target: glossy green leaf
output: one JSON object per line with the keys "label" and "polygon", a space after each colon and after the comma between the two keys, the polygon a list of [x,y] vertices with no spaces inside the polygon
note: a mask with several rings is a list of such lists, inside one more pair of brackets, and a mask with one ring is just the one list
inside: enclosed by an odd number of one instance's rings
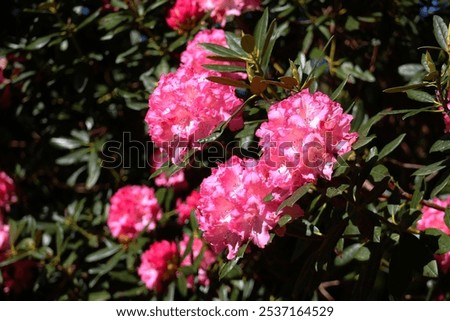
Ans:
{"label": "glossy green leaf", "polygon": [[423,267],[423,271],[422,274],[424,277],[431,278],[437,278],[439,275],[438,266],[436,260],[432,260]]}
{"label": "glossy green leaf", "polygon": [[431,103],[435,103],[436,98],[426,92],[422,91],[415,90],[413,89],[408,89],[410,90],[406,90],[407,95],[410,99],[421,102]]}
{"label": "glossy green leaf", "polygon": [[446,24],[442,18],[434,14],[433,19],[433,29],[436,40],[442,49],[446,51],[448,50],[447,44],[448,28]]}
{"label": "glossy green leaf", "polygon": [[109,257],[115,254],[122,249],[122,245],[118,244],[111,245],[113,246],[103,248],[86,256],[85,261],[88,262],[93,262],[101,260]]}
{"label": "glossy green leaf", "polygon": [[224,65],[208,64],[204,64],[203,67],[210,70],[213,70],[221,72],[246,72],[246,68],[242,66],[234,65]]}
{"label": "glossy green leaf", "polygon": [[433,198],[435,197],[447,186],[450,179],[450,170],[446,170],[439,179],[436,184],[432,190],[430,194],[430,197]]}
{"label": "glossy green leaf", "polygon": [[430,149],[430,153],[435,152],[444,152],[450,150],[450,136],[448,135],[447,135],[441,139],[437,140],[432,146]]}
{"label": "glossy green leaf", "polygon": [[442,160],[426,166],[425,166],[415,171],[412,175],[417,176],[426,176],[434,173],[446,167],[446,165],[442,165],[445,161],[446,160]]}
{"label": "glossy green leaf", "polygon": [[387,156],[388,155],[400,145],[406,135],[407,134],[402,134],[400,135],[392,141],[385,145],[379,153],[378,158],[381,159]]}
{"label": "glossy green leaf", "polygon": [[199,45],[203,46],[206,50],[210,51],[213,53],[223,57],[230,57],[243,59],[242,55],[230,49],[216,44],[208,43],[200,43]]}
{"label": "glossy green leaf", "polygon": [[281,203],[277,210],[277,212],[279,212],[285,208],[294,206],[299,199],[303,196],[307,194],[313,185],[312,183],[307,183],[299,188],[288,198]]}
{"label": "glossy green leaf", "polygon": [[257,23],[257,24],[254,31],[255,45],[259,53],[258,54],[260,57],[263,53],[263,49],[266,38],[266,34],[268,26],[269,13],[268,8],[265,8],[263,14]]}

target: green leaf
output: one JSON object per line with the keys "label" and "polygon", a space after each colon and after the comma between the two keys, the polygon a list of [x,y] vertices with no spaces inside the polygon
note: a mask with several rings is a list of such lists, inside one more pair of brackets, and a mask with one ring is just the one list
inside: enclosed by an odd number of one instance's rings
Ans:
{"label": "green leaf", "polygon": [[278,225],[281,227],[285,225],[291,221],[292,221],[292,216],[288,215],[283,215],[285,216],[282,216],[278,222]]}
{"label": "green leaf", "polygon": [[126,99],[125,102],[127,107],[130,109],[134,110],[139,111],[143,110],[148,109],[148,105],[147,103],[143,103],[138,101],[135,101],[130,99]]}
{"label": "green leaf", "polygon": [[26,46],[25,49],[30,50],[37,50],[41,49],[49,43],[51,39],[59,35],[59,33],[53,33],[36,39]]}
{"label": "green leaf", "polygon": [[423,88],[424,87],[428,85],[425,83],[420,83],[418,84],[412,84],[403,86],[393,87],[383,90],[383,92],[387,93],[391,93],[406,92],[407,90]]}
{"label": "green leaf", "polygon": [[255,46],[258,51],[258,56],[262,56],[263,52],[262,53],[263,49],[266,38],[266,32],[268,27],[268,23],[269,13],[268,8],[265,8],[263,14],[257,23],[257,24],[254,31],[255,45]]}
{"label": "green leaf", "polygon": [[431,190],[430,197],[432,198],[436,197],[447,185],[450,179],[450,170],[447,170],[439,179],[432,191]]}
{"label": "green leaf", "polygon": [[436,278],[439,276],[438,267],[436,260],[433,260],[429,262],[423,267],[423,270],[422,275],[425,277],[432,278]]}
{"label": "green leaf", "polygon": [[96,151],[92,149],[89,156],[88,165],[87,172],[88,170],[88,176],[86,182],[86,187],[87,189],[91,189],[96,183],[97,182],[100,175],[101,169],[99,162],[99,158]]}
{"label": "green leaf", "polygon": [[424,235],[427,236],[437,237],[437,243],[438,247],[435,251],[434,253],[437,254],[443,254],[449,252],[450,252],[450,235],[448,235],[442,231],[438,229],[432,228],[424,230]]}
{"label": "green leaf", "polygon": [[187,295],[187,280],[184,274],[182,273],[178,273],[177,278],[177,287],[182,297],[186,297]]}
{"label": "green leaf", "polygon": [[103,248],[86,256],[85,261],[88,262],[93,262],[101,260],[109,257],[115,254],[123,248],[122,245],[118,244],[111,245],[113,246]]}
{"label": "green leaf", "polygon": [[361,136],[366,137],[368,134],[372,126],[382,119],[385,115],[384,116],[383,112],[379,112],[381,113],[378,113],[372,117],[365,123],[362,125],[361,126],[358,131],[360,137]]}
{"label": "green leaf", "polygon": [[201,66],[207,69],[222,72],[246,72],[246,68],[242,66],[234,65],[225,65],[209,64],[205,64]]}
{"label": "green leaf", "polygon": [[434,14],[433,19],[433,27],[434,33],[436,40],[442,49],[446,51],[447,53],[448,48],[447,46],[448,28],[442,18]]}
{"label": "green leaf", "polygon": [[385,177],[390,176],[389,174],[389,170],[383,165],[379,164],[372,168],[373,169],[369,172],[372,177],[375,183],[377,183],[383,180]]}
{"label": "green leaf", "polygon": [[216,44],[208,43],[201,43],[199,44],[207,50],[213,52],[213,53],[222,57],[228,57],[244,59],[245,61],[245,57],[228,48]]}
{"label": "green leaf", "polygon": [[60,157],[56,159],[55,163],[62,166],[66,166],[85,161],[89,160],[88,159],[87,155],[89,151],[89,149],[87,148],[83,148],[75,151],[64,156]]}
{"label": "green leaf", "polygon": [[408,98],[409,98],[416,101],[430,103],[435,103],[435,97],[425,92],[417,90],[411,89],[407,90],[406,91]]}
{"label": "green leaf", "polygon": [[334,90],[330,97],[332,101],[333,100],[336,100],[344,88],[348,80],[348,76],[347,78],[343,80],[339,86]]}
{"label": "green leaf", "polygon": [[105,301],[110,299],[111,297],[110,293],[105,290],[103,291],[89,293],[88,298],[89,301]]}
{"label": "green leaf", "polygon": [[138,51],[139,47],[140,46],[136,45],[128,49],[124,52],[123,52],[116,57],[115,63],[118,64],[122,63],[127,61],[127,57],[132,54]]}
{"label": "green leaf", "polygon": [[72,187],[75,185],[78,178],[81,173],[86,170],[87,166],[85,165],[83,165],[83,166],[79,168],[74,172],[71,175],[67,180],[67,185],[71,187]]}
{"label": "green leaf", "polygon": [[74,149],[82,146],[82,144],[79,140],[71,138],[59,137],[57,138],[51,138],[50,140],[50,144],[57,148],[62,149]]}
{"label": "green leaf", "polygon": [[437,140],[432,146],[430,149],[430,153],[435,152],[443,152],[449,150],[450,150],[450,135],[446,135],[441,139]]}
{"label": "green leaf", "polygon": [[92,22],[98,17],[100,13],[100,9],[99,9],[94,12],[88,17],[81,22],[77,27],[77,30],[81,30],[82,29],[88,25]]}
{"label": "green leaf", "polygon": [[344,192],[348,189],[349,185],[350,184],[343,184],[338,187],[328,187],[326,191],[326,196],[329,198],[331,198],[344,194]]}
{"label": "green leaf", "polygon": [[419,206],[420,202],[423,198],[424,192],[421,187],[422,187],[423,180],[423,176],[422,176],[418,178],[411,201],[410,206],[413,209],[420,209]]}
{"label": "green leaf", "polygon": [[308,193],[310,189],[313,185],[312,183],[307,183],[299,188],[288,198],[281,203],[277,210],[277,212],[279,212],[286,207],[290,207],[294,206],[297,201],[303,196]]}
{"label": "green leaf", "polygon": [[368,144],[374,139],[376,138],[376,135],[366,136],[368,137],[361,136],[359,137],[357,142],[351,147],[355,150],[356,150],[367,145]]}
{"label": "green leaf", "polygon": [[417,176],[426,176],[434,173],[446,167],[445,165],[441,165],[446,161],[444,160],[442,160],[426,166],[425,166],[415,171],[412,175]]}
{"label": "green leaf", "polygon": [[[344,251],[340,254],[336,256],[334,262],[335,266],[343,266],[351,262],[355,257],[360,249],[364,247],[364,244],[359,243],[355,243],[350,245],[344,249]],[[370,255],[370,250],[369,252],[369,257]]]}
{"label": "green leaf", "polygon": [[450,228],[450,209],[448,206],[445,210],[444,221],[447,227]]}
{"label": "green leaf", "polygon": [[247,54],[242,48],[240,44],[240,37],[231,32],[227,31],[225,32],[226,38],[226,39],[229,49],[230,49],[239,54],[242,56],[246,56]]}
{"label": "green leaf", "polygon": [[392,141],[383,147],[383,149],[379,152],[378,159],[381,159],[387,156],[388,155],[400,145],[406,135],[407,134],[402,134],[400,135]]}
{"label": "green leaf", "polygon": [[277,28],[277,24],[275,20],[274,19],[271,23],[267,32],[265,42],[262,50],[261,67],[264,71],[266,69],[269,63],[270,59],[274,46],[275,43],[279,36],[279,31],[275,32],[276,28]]}

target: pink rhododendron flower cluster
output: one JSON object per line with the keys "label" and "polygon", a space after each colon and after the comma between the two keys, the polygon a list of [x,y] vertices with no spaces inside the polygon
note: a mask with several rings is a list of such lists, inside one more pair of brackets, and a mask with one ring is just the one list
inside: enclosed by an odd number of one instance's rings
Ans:
{"label": "pink rhododendron flower cluster", "polygon": [[268,167],[271,183],[275,186],[291,191],[308,182],[315,182],[319,176],[327,179],[331,179],[333,167],[336,161],[336,157],[350,151],[352,145],[357,139],[357,133],[349,133],[352,116],[344,113],[339,103],[333,101],[325,94],[318,92],[312,94],[306,89],[271,106],[268,115],[268,121],[262,124],[255,134],[259,137],[263,151],[262,162]]}
{"label": "pink rhododendron flower cluster", "polygon": [[[422,215],[421,219],[417,223],[417,229],[423,231],[429,228],[433,228],[438,229],[445,233],[450,235],[450,229],[445,225],[444,218],[445,214],[444,212],[430,207],[424,206],[422,210]],[[438,264],[444,273],[448,272],[450,269],[450,252],[442,254],[436,254],[435,258]],[[447,200],[442,200],[438,198],[434,198],[432,202],[443,207],[447,207],[450,203],[450,198],[445,199]]]}
{"label": "pink rhododendron flower cluster", "polygon": [[211,16],[215,21],[223,26],[225,26],[228,16],[240,16],[243,12],[247,11],[258,10],[261,8],[261,0],[199,0],[202,7],[205,11],[211,12]]}
{"label": "pink rhododendron flower cluster", "polygon": [[[142,280],[149,289],[153,289],[160,293],[164,289],[166,284],[177,277],[177,269],[181,266],[189,266],[193,264],[195,260],[200,254],[204,245],[200,239],[194,238],[193,240],[191,253],[186,256],[180,263],[182,257],[187,248],[191,238],[186,234],[179,244],[179,251],[175,242],[166,240],[158,241],[150,245],[149,249],[142,254],[141,259],[141,263],[138,269],[138,273]],[[207,275],[207,271],[210,265],[214,263],[215,257],[209,249],[205,249],[198,273],[198,285],[209,285],[209,279]],[[191,289],[194,285],[194,275],[187,277],[188,285]]]}
{"label": "pink rhododendron flower cluster", "polygon": [[[2,292],[8,295],[17,295],[28,289],[32,286],[34,277],[34,271],[37,267],[37,262],[27,259],[23,259],[1,268],[1,272],[3,280],[3,287]],[[0,252],[0,263],[4,258]]]}
{"label": "pink rhododendron flower cluster", "polygon": [[17,202],[17,197],[16,193],[15,186],[13,179],[7,175],[4,171],[0,171],[0,215],[5,212],[9,212],[11,208],[11,204]]}
{"label": "pink rhododendron flower cluster", "polygon": [[207,72],[199,73],[190,68],[180,67],[176,72],[162,75],[156,88],[149,98],[149,109],[145,118],[149,129],[149,134],[157,146],[167,150],[172,161],[176,163],[189,147],[194,147],[197,140],[209,136],[219,123],[228,119],[234,111],[240,107],[243,101],[234,95],[234,88],[215,83],[205,79],[211,74]]}
{"label": "pink rhododendron flower cluster", "polygon": [[190,219],[191,212],[197,208],[199,201],[200,197],[200,193],[198,191],[194,190],[190,194],[186,199],[184,203],[181,199],[177,199],[176,204],[176,211],[178,214],[178,223],[182,225],[183,224]]}
{"label": "pink rhododendron flower cluster", "polygon": [[[269,231],[275,227],[282,214],[276,211],[287,194],[271,185],[268,179],[268,173],[265,167],[257,165],[255,161],[243,161],[235,155],[226,164],[222,164],[212,170],[212,175],[206,178],[201,184],[199,205],[196,213],[200,229],[204,232],[203,236],[212,246],[215,251],[219,252],[227,248],[228,252],[227,259],[233,259],[242,244],[249,240],[259,247],[264,249],[270,238]],[[299,208],[298,216],[302,214]],[[273,199],[267,201],[267,197]]]}
{"label": "pink rhododendron flower cluster", "polygon": [[184,0],[177,0],[173,7],[170,9],[168,17],[166,19],[167,24],[173,29],[181,33],[187,32],[193,28],[205,13],[209,12],[212,19],[223,26],[225,26],[228,16],[238,16],[246,11],[259,10],[261,6],[260,0],[196,0],[192,1]]}
{"label": "pink rhododendron flower cluster", "polygon": [[[204,72],[206,69],[201,65],[212,64],[232,65],[230,62],[222,61],[217,61],[209,59],[208,56],[212,56],[213,54],[200,45],[202,43],[207,43],[216,44],[221,46],[228,47],[225,32],[221,29],[214,29],[212,30],[203,30],[197,33],[193,39],[188,42],[186,49],[181,55],[181,61],[182,65],[191,67],[196,72]],[[243,79],[248,76],[244,73],[222,73],[210,71],[214,75],[222,75],[227,77]],[[233,63],[233,65],[238,65],[240,63]],[[245,63],[241,63],[240,65],[245,66]]]}
{"label": "pink rhododendron flower cluster", "polygon": [[135,238],[138,234],[144,230],[153,230],[156,226],[156,222],[162,217],[162,213],[152,188],[145,186],[130,185],[121,188],[111,197],[109,213],[107,223],[112,235],[117,238],[131,239]]}
{"label": "pink rhododendron flower cluster", "polygon": [[173,29],[181,33],[187,32],[195,27],[197,23],[202,17],[205,13],[200,4],[201,1],[181,0],[176,0],[174,6],[170,9],[168,17],[166,19],[167,24]]}

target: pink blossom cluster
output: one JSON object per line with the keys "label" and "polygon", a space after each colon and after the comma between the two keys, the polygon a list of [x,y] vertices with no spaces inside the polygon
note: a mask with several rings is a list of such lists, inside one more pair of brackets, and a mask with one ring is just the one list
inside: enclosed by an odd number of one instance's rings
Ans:
{"label": "pink blossom cluster", "polygon": [[[445,223],[444,219],[445,213],[442,211],[430,207],[424,206],[422,210],[422,216],[417,223],[417,230],[423,231],[427,229],[432,228],[438,229],[447,234],[450,235],[450,230]],[[450,252],[442,254],[436,254],[435,258],[444,274],[450,270]],[[443,200],[438,198],[434,198],[432,202],[443,207],[446,207],[450,205],[450,198]]]}
{"label": "pink blossom cluster", "polygon": [[206,78],[211,74],[207,72],[195,72],[191,67],[181,67],[176,70],[178,71],[161,76],[157,86],[149,99],[149,109],[145,118],[148,125],[148,131],[154,143],[159,147],[167,150],[172,161],[176,164],[189,147],[196,147],[197,140],[207,137],[221,122],[228,120],[233,112],[241,106],[242,100],[236,97],[233,88],[212,82]]}
{"label": "pink blossom cluster", "polygon": [[173,29],[181,33],[191,30],[200,20],[205,14],[209,12],[212,19],[223,26],[225,26],[228,16],[238,16],[246,11],[257,10],[261,8],[260,0],[196,0],[192,1],[184,0],[176,0],[174,6],[170,9],[168,17],[166,19],[167,24]]}
{"label": "pink blossom cluster", "polygon": [[[191,252],[181,260],[188,246],[190,239],[189,235],[184,235],[183,239],[179,243],[177,248],[176,242],[164,240],[155,242],[150,245],[149,249],[144,252],[141,257],[141,263],[138,269],[138,273],[141,279],[148,288],[160,292],[164,289],[166,284],[176,278],[179,273],[178,268],[184,266],[191,266],[201,253],[204,246],[203,241],[198,238],[193,238]],[[209,285],[209,279],[207,273],[209,266],[215,262],[215,257],[209,249],[206,249],[203,254],[197,276],[197,284],[202,285]],[[187,283],[188,287],[193,288],[195,281],[193,274],[187,277]]]}
{"label": "pink blossom cluster", "polygon": [[154,229],[158,220],[162,217],[162,212],[155,196],[153,189],[147,186],[129,185],[121,188],[110,198],[110,205],[107,223],[112,235],[117,238],[127,240],[135,238],[141,232],[145,230],[149,231]]}
{"label": "pink blossom cluster", "polygon": [[[182,65],[191,67],[196,72],[205,72],[203,65],[209,64],[232,65],[230,62],[222,61],[216,61],[208,58],[208,57],[214,55],[199,44],[206,43],[219,45],[224,47],[228,47],[225,32],[221,29],[214,29],[210,30],[203,30],[197,33],[193,39],[188,42],[186,49],[181,55],[181,61]],[[244,73],[226,73],[212,72],[211,70],[211,74],[221,75],[233,78],[244,79],[247,75]],[[245,66],[244,62],[239,65]],[[239,64],[240,63],[234,63],[234,65]]]}
{"label": "pink blossom cluster", "polygon": [[199,201],[200,197],[200,193],[198,191],[194,190],[193,190],[189,196],[187,196],[185,201],[184,203],[181,199],[177,199],[176,204],[176,211],[178,214],[178,222],[181,226],[182,225],[187,222],[190,218],[191,212],[197,208]]}
{"label": "pink blossom cluster", "polygon": [[[212,174],[203,181],[200,187],[200,198],[198,208],[196,213],[200,229],[204,232],[203,236],[212,246],[216,252],[220,252],[227,248],[228,252],[227,259],[234,259],[240,246],[247,241],[251,241],[260,248],[264,248],[270,240],[269,231],[275,227],[283,213],[277,212],[278,207],[287,195],[282,191],[271,185],[268,179],[268,173],[265,167],[258,164],[254,161],[245,161],[233,155],[226,164],[222,164],[212,170]],[[298,207],[296,215],[301,216],[302,212]]]}
{"label": "pink blossom cluster", "polygon": [[260,138],[260,144],[263,150],[262,162],[269,168],[269,179],[272,185],[291,191],[308,182],[314,182],[320,177],[331,179],[333,167],[336,162],[336,157],[350,151],[352,145],[357,139],[357,133],[350,133],[352,116],[344,113],[339,103],[333,101],[326,95],[320,92],[312,94],[306,89],[271,106],[268,115],[268,121],[262,124],[255,134]]}

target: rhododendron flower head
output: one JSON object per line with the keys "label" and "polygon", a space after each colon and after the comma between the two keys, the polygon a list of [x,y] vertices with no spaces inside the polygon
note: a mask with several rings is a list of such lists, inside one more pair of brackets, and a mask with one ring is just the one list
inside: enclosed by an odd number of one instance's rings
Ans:
{"label": "rhododendron flower head", "polygon": [[150,245],[149,249],[142,254],[141,259],[141,263],[138,269],[138,273],[141,279],[145,284],[147,288],[156,290],[156,291],[160,292],[164,289],[165,283],[171,280],[175,275],[176,270],[178,266],[178,261],[179,257],[177,248],[175,242],[170,242],[166,240],[161,240],[163,241],[156,242]]}
{"label": "rhododendron flower head", "polygon": [[9,212],[11,209],[11,204],[17,202],[17,198],[15,185],[13,179],[7,175],[4,171],[0,171],[0,216],[2,213]]}
{"label": "rhododendron flower head", "polygon": [[162,217],[162,213],[152,188],[145,186],[130,185],[120,188],[111,198],[107,224],[113,236],[118,238],[131,239],[135,238],[138,234],[144,230],[150,230],[154,229],[158,220]]}
{"label": "rhododendron flower head", "polygon": [[357,139],[357,133],[350,133],[350,128],[352,116],[344,113],[339,103],[333,101],[323,93],[317,92],[312,94],[306,89],[283,100],[271,106],[268,113],[268,121],[262,124],[255,134],[259,137],[263,152],[261,162],[268,167],[270,179],[273,185],[291,191],[308,182],[315,182],[319,176],[331,180],[333,167],[336,162],[336,157],[350,151],[352,145]]}
{"label": "rhododendron flower head", "polygon": [[228,16],[239,16],[246,11],[257,10],[261,8],[260,0],[198,0],[203,10],[211,12],[211,18],[223,26],[225,26]]}
{"label": "rhododendron flower head", "polygon": [[176,72],[162,75],[154,91],[149,98],[149,109],[145,117],[149,130],[149,134],[156,145],[168,152],[172,162],[179,163],[183,156],[189,148],[200,148],[197,141],[208,136],[222,122],[229,119],[232,113],[241,106],[242,100],[236,97],[232,87],[219,84],[207,80],[209,72],[198,73],[188,67],[180,67]]}
{"label": "rhododendron flower head", "polygon": [[168,17],[166,19],[167,24],[174,30],[181,34],[189,31],[195,27],[197,23],[202,17],[205,13],[201,7],[199,1],[183,0],[177,0],[174,6],[170,9]]}
{"label": "rhododendron flower head", "polygon": [[[203,236],[212,246],[215,251],[219,252],[227,248],[228,252],[227,259],[233,259],[241,245],[249,240],[259,247],[264,249],[270,238],[269,231],[275,227],[282,214],[277,212],[278,207],[287,195],[269,183],[267,169],[258,165],[253,161],[243,161],[234,155],[226,164],[222,164],[212,170],[212,174],[203,181],[200,187],[200,200],[196,213],[200,229],[204,232]],[[299,208],[297,215],[303,214]]]}
{"label": "rhododendron flower head", "polygon": [[[422,216],[417,223],[417,228],[421,231],[431,228],[439,229],[446,234],[450,235],[450,230],[445,223],[444,219],[445,213],[442,211],[430,207],[424,206],[422,210]],[[446,252],[448,253],[434,255],[437,262],[441,269],[445,273],[450,270],[450,252]],[[433,202],[434,204],[446,207],[450,205],[450,198],[443,200],[434,197]]]}

